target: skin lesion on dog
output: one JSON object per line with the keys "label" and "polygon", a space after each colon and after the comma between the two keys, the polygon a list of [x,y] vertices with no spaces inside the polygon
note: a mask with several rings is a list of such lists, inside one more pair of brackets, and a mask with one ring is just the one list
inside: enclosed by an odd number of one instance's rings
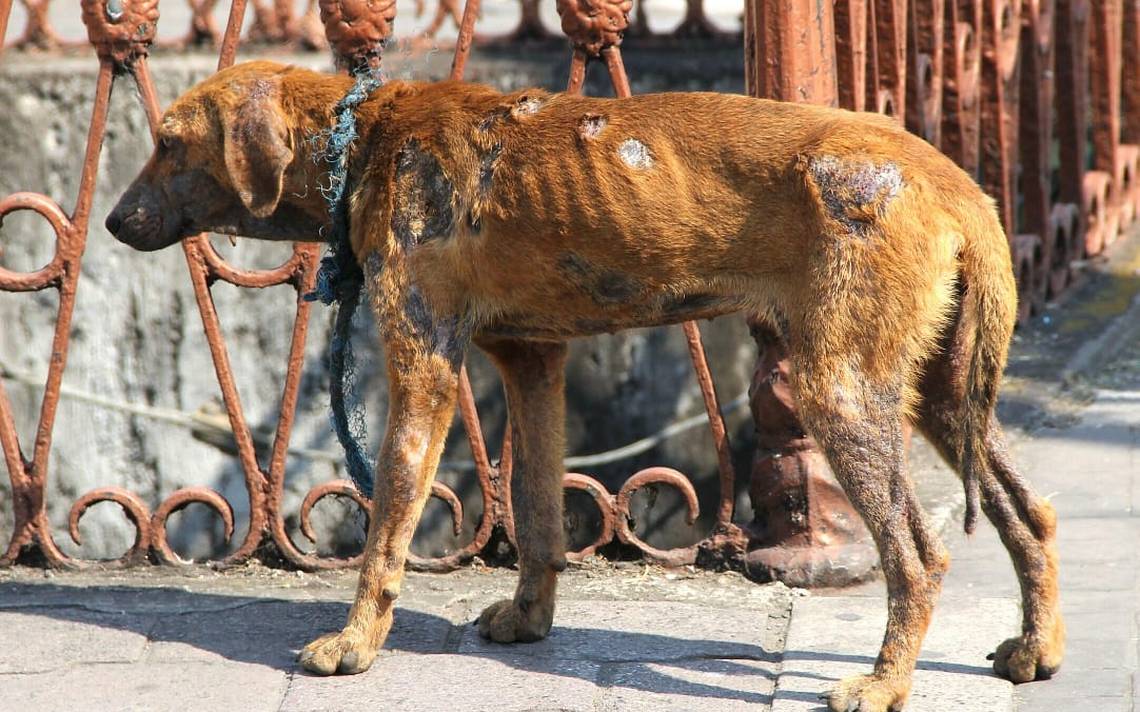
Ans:
{"label": "skin lesion on dog", "polygon": [[469,319],[456,315],[440,316],[435,313],[420,289],[415,284],[407,286],[403,302],[403,312],[413,338],[425,344],[430,352],[442,356],[457,370],[462,362],[473,331],[473,325]]}
{"label": "skin lesion on dog", "polygon": [[590,141],[598,138],[607,125],[607,119],[602,115],[591,113],[587,113],[582,116],[578,124],[578,137],[583,141]]}
{"label": "skin lesion on dog", "polygon": [[624,305],[635,299],[643,290],[643,286],[636,278],[615,270],[597,267],[575,252],[566,252],[558,257],[557,269],[569,282],[584,291],[598,306],[609,307]]}
{"label": "skin lesion on dog", "polygon": [[849,234],[865,236],[868,228],[875,219],[882,216],[890,202],[897,196],[904,186],[899,166],[891,160],[878,163],[868,160],[823,155],[811,157],[807,161],[808,172],[830,217],[844,226]]}
{"label": "skin lesion on dog", "polygon": [[470,229],[476,233],[480,232],[482,227],[482,214],[491,197],[496,167],[503,150],[502,143],[495,142],[482,154],[476,185],[475,199],[470,202],[467,215],[467,223]]}
{"label": "skin lesion on dog", "polygon": [[618,149],[618,154],[623,163],[632,168],[639,170],[647,170],[652,168],[655,162],[649,148],[641,141],[633,138],[629,138],[622,142]]}
{"label": "skin lesion on dog", "polygon": [[397,154],[396,161],[394,204],[391,222],[392,231],[403,248],[409,249],[433,239],[449,236],[454,230],[454,205],[456,198],[455,187],[444,171],[437,157],[423,147],[417,139],[408,140]]}
{"label": "skin lesion on dog", "polygon": [[480,131],[486,132],[493,131],[500,123],[509,119],[518,122],[536,114],[543,108],[547,100],[545,94],[532,94],[526,93],[511,101],[495,107],[480,123],[478,127]]}
{"label": "skin lesion on dog", "polygon": [[541,109],[545,102],[542,97],[529,95],[523,95],[517,99],[511,112],[512,116],[516,118],[536,114]]}

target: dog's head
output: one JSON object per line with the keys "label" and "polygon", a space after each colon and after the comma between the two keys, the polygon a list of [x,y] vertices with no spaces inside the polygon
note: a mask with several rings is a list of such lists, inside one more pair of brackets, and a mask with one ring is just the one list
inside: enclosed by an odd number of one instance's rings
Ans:
{"label": "dog's head", "polygon": [[306,187],[307,171],[296,155],[296,143],[303,140],[283,104],[283,77],[291,70],[272,62],[249,62],[220,72],[180,96],[163,116],[153,154],[106,219],[106,228],[122,242],[142,251],[157,250],[204,231],[280,240],[318,240],[325,217],[320,204]]}

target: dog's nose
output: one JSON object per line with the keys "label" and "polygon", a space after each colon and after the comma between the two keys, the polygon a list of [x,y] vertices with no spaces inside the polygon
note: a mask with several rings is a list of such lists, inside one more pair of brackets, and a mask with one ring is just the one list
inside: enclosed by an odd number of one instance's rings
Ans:
{"label": "dog's nose", "polygon": [[117,235],[122,225],[122,218],[117,213],[113,211],[107,217],[105,221],[105,228],[113,235]]}

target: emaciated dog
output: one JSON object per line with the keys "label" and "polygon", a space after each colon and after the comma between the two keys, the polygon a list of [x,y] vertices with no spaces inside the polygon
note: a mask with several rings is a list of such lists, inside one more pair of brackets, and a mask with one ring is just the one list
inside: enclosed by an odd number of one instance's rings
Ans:
{"label": "emaciated dog", "polygon": [[[1023,631],[996,648],[994,669],[1017,683],[1051,676],[1061,663],[1064,634],[1058,603],[1054,512],[1013,469],[993,409],[1014,325],[1016,296],[1008,244],[990,199],[949,159],[884,117],[721,94],[662,94],[615,100],[526,91],[506,94],[471,84],[391,82],[356,110],[361,135],[351,150],[348,175],[351,248],[362,267],[387,358],[390,406],[359,588],[344,629],[311,642],[300,655],[303,668],[318,674],[357,673],[370,667],[389,630],[410,540],[427,497],[455,405],[459,367],[472,341],[489,354],[501,371],[511,415],[520,578],[515,596],[482,611],[478,630],[496,642],[535,641],[551,630],[557,574],[566,567],[562,527],[564,368],[568,338],[745,312],[773,326],[786,341],[800,415],[877,542],[890,600],[885,638],[871,674],[842,680],[828,696],[832,711],[900,709],[908,697],[911,676],[949,558],[920,507],[905,469],[902,428],[909,417],[976,493],[1011,555],[1023,590]],[[181,96],[164,115],[155,152],[105,222],[117,239],[140,250],[157,250],[203,230],[275,240],[319,240],[329,221],[317,186],[322,177],[309,138],[332,125],[332,110],[353,80],[260,61],[224,70]]]}

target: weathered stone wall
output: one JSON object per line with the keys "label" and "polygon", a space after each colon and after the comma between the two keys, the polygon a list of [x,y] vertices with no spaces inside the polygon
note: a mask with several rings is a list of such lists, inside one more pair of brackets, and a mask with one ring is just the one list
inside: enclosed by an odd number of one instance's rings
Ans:
{"label": "weathered stone wall", "polygon": [[[64,386],[114,401],[184,411],[220,408],[220,395],[182,253],[177,247],[155,254],[136,253],[114,241],[100,223],[149,153],[149,137],[133,86],[125,79],[116,85],[75,311]],[[198,484],[215,488],[234,505],[240,542],[249,515],[242,473],[233,455],[198,440],[186,428],[98,406],[64,395],[56,424],[48,498],[57,541],[69,552],[88,557],[114,556],[128,547],[134,532],[112,504],[96,506],[83,520],[84,547],[75,547],[65,533],[70,503],[91,488],[114,485],[130,488],[154,505],[179,487]],[[703,409],[679,327],[582,340],[573,345],[568,391],[569,454],[593,453],[620,446]],[[0,196],[22,189],[44,192],[70,211],[74,203],[94,88],[95,61],[90,57],[51,58],[8,54],[0,65]],[[248,420],[256,432],[272,435],[288,350],[294,295],[288,287],[254,291],[218,284],[212,291]],[[706,515],[695,530],[683,524],[678,498],[667,492],[644,496],[637,525],[657,547],[690,543],[705,531],[717,490],[715,457],[706,428],[697,428],[639,457],[590,471],[616,492],[625,477],[649,464],[669,464],[694,478]],[[683,52],[630,52],[626,60],[635,92],[681,89],[743,90],[739,46]],[[0,294],[0,364],[7,372],[44,377],[58,300],[53,290],[32,294]],[[338,449],[326,420],[328,376],[323,359],[332,313],[319,305],[313,312],[293,445],[332,452]],[[564,86],[569,53],[560,45],[547,49],[478,51],[469,67],[469,78],[509,89],[533,84],[556,90]],[[702,325],[722,401],[731,400],[747,387],[755,352],[739,316]],[[25,272],[49,261],[55,240],[46,222],[28,212],[8,216],[0,229],[0,265]],[[224,552],[218,520],[198,505],[171,520],[171,541],[183,555],[204,556]],[[361,323],[358,343],[373,446],[377,446],[387,405],[381,362],[369,324]],[[505,410],[494,370],[477,354],[468,363],[492,456],[496,458]],[[164,55],[151,61],[164,103],[213,70],[215,57]],[[294,539],[305,545],[296,528],[296,510],[311,485],[336,475],[330,463],[291,456],[288,462],[286,509]],[[287,258],[288,246],[214,238],[220,252],[237,265],[268,268]],[[42,389],[8,377],[5,381],[25,449],[30,448]],[[329,503],[319,517],[323,548],[352,547],[359,519]],[[451,56],[442,52],[416,58],[392,55],[387,64],[392,76],[411,78],[443,77]],[[436,554],[454,544],[443,505],[430,503],[415,549]],[[473,473],[445,470],[440,475],[465,501],[467,538],[479,518],[480,502]],[[739,460],[747,456],[752,432],[742,409],[729,420]],[[0,480],[0,536],[5,542],[11,530],[11,506],[7,479]],[[463,461],[468,454],[461,428],[454,427],[445,459]],[[588,537],[592,513],[587,504],[568,517],[578,537]],[[608,93],[600,67],[592,73],[590,93]],[[321,67],[323,57],[287,57],[288,61]]]}

